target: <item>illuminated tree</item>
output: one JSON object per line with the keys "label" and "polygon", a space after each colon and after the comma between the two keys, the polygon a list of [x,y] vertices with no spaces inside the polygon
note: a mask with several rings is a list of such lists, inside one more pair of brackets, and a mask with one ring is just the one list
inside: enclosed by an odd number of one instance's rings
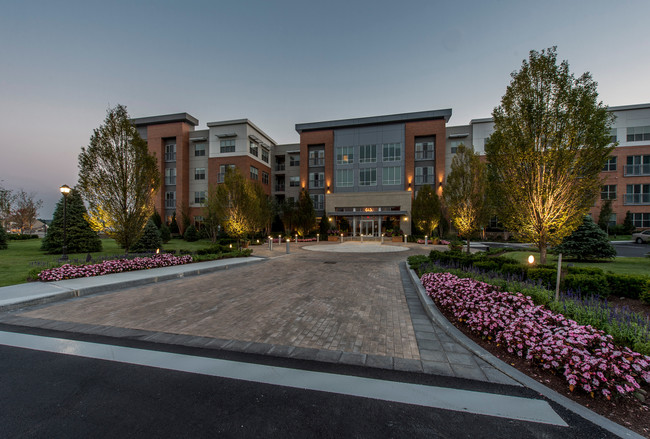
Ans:
{"label": "illuminated tree", "polygon": [[87,148],[83,148],[79,158],[79,180],[78,187],[88,205],[88,213],[89,221],[94,230],[105,232],[127,251],[139,240],[149,219],[154,211],[154,195],[160,184],[160,172],[154,155],[149,154],[146,142],[142,139],[131,122],[125,106],[120,105],[108,110],[104,124],[94,131]]}
{"label": "illuminated tree", "polygon": [[524,60],[520,71],[514,73],[500,104],[493,112],[494,132],[486,142],[485,146],[491,181],[499,208],[499,217],[507,228],[515,232],[522,240],[535,243],[540,250],[540,262],[545,264],[547,247],[558,244],[581,224],[584,216],[593,204],[601,186],[600,172],[613,147],[607,146],[610,142],[610,126],[614,118],[597,99],[596,83],[587,72],[577,79],[570,73],[567,61],[557,64],[556,47],[541,52],[531,51],[528,60]]}
{"label": "illuminated tree", "polygon": [[441,217],[441,210],[440,201],[437,195],[430,185],[425,185],[419,189],[412,206],[412,216],[414,224],[424,233],[431,236],[436,228],[438,227]]}
{"label": "illuminated tree", "polygon": [[294,218],[294,223],[298,233],[302,236],[306,236],[314,228],[316,221],[316,217],[313,205],[313,202],[307,190],[303,188],[300,193],[296,207]]}
{"label": "illuminated tree", "polygon": [[488,210],[488,204],[486,198],[487,174],[486,166],[480,159],[479,155],[471,149],[459,144],[457,152],[452,161],[451,168],[443,193],[443,199],[449,216],[455,228],[461,236],[465,237],[467,241],[467,252],[470,253],[470,234],[479,229],[486,221]]}
{"label": "illuminated tree", "polygon": [[225,232],[229,235],[240,240],[255,230],[255,214],[258,207],[256,198],[250,183],[242,174],[238,168],[232,168],[227,170],[223,183],[217,185],[215,197],[216,208],[215,212],[217,218],[219,218]]}

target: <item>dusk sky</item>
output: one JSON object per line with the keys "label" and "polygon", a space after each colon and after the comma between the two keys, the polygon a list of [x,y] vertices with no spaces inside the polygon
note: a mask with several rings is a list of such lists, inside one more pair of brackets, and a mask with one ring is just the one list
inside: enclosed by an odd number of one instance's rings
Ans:
{"label": "dusk sky", "polygon": [[490,117],[510,81],[510,73],[519,69],[530,50],[558,46],[558,58],[567,59],[576,77],[588,70],[597,82],[600,99],[609,106],[650,103],[650,40],[647,29],[650,1],[602,1],[598,0],[516,1],[288,1],[38,1],[0,2],[0,179],[5,187],[33,192],[44,202],[38,217],[51,219],[61,184],[76,185],[78,154],[105,117],[107,108],[124,103],[132,118],[186,112],[199,119],[199,130],[212,121],[248,118],[279,143],[298,143],[295,123],[452,108],[451,126],[468,124],[470,119]]}

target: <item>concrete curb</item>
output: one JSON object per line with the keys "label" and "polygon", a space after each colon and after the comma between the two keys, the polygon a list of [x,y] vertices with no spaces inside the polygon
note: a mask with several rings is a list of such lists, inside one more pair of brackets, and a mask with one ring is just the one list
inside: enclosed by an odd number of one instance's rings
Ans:
{"label": "concrete curb", "polygon": [[[35,294],[24,298],[18,298],[11,302],[4,305],[0,305],[0,312],[9,311],[31,306],[45,304],[67,299],[110,291],[114,291],[166,281],[190,276],[194,276],[228,269],[235,266],[242,266],[263,261],[263,258],[252,257],[242,261],[238,260],[225,264],[196,269],[191,267],[192,264],[187,264],[189,270],[180,272],[155,275],[139,279],[116,280],[113,282],[107,282],[100,285],[77,288],[68,288],[64,286],[53,284],[52,285],[63,290],[58,293]],[[162,267],[150,270],[163,270],[169,267]]]}
{"label": "concrete curb", "polygon": [[470,339],[447,320],[426,292],[414,270],[408,269],[411,280],[426,313],[437,324],[452,338],[471,352],[506,375],[568,410],[612,433],[621,438],[642,438],[644,437],[596,413],[550,389],[511,366],[497,358]]}

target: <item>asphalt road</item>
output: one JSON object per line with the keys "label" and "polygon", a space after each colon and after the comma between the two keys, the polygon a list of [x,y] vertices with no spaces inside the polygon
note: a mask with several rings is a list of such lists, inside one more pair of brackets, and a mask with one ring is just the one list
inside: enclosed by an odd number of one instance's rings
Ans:
{"label": "asphalt road", "polygon": [[[356,397],[334,392],[317,391],[173,370],[174,366],[151,367],[75,356],[76,347],[73,343],[61,349],[73,355],[0,345],[0,438],[117,437],[347,437],[526,438],[608,437],[606,432],[551,403],[553,408],[569,426],[565,427],[393,402],[379,398]],[[336,376],[372,378],[390,382],[422,384],[434,390],[439,386],[529,398],[538,398],[528,389],[433,376],[314,363],[180,347],[163,346],[130,340],[115,341],[135,348],[136,358],[146,356],[153,349],[173,351],[198,358],[227,356],[239,363],[242,369],[261,362],[292,370],[320,369]],[[87,341],[106,343],[106,338],[95,336],[80,336]],[[61,335],[39,331],[41,335]]]}
{"label": "asphalt road", "polygon": [[631,242],[613,242],[612,244],[617,252],[617,256],[630,257],[644,257],[648,253],[650,253],[650,245],[646,244],[638,244]]}

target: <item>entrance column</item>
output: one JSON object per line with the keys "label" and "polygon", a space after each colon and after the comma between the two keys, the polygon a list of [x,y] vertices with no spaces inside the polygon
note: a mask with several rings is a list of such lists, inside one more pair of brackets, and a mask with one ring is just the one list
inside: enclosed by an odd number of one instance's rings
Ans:
{"label": "entrance column", "polygon": [[357,215],[353,216],[353,237],[357,236],[356,235],[357,221]]}

